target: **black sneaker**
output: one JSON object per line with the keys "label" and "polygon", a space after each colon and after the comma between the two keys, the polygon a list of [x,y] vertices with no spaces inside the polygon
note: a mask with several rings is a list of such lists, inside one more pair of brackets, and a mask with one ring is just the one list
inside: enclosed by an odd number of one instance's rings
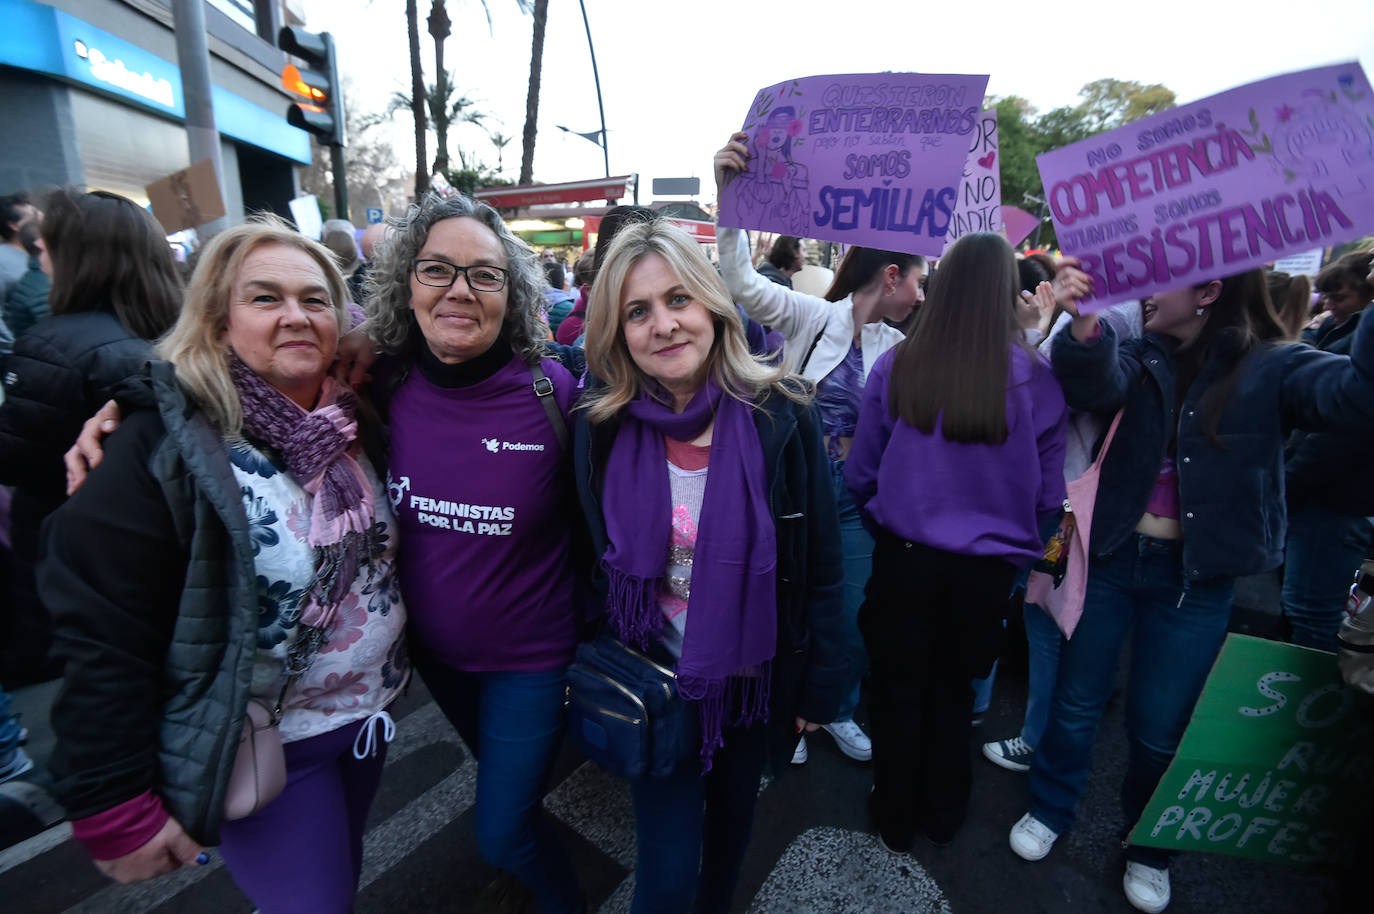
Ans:
{"label": "black sneaker", "polygon": [[982,752],[988,760],[1005,769],[1017,772],[1025,772],[1029,770],[1034,756],[1034,750],[1020,736],[1005,740],[988,742],[983,745]]}

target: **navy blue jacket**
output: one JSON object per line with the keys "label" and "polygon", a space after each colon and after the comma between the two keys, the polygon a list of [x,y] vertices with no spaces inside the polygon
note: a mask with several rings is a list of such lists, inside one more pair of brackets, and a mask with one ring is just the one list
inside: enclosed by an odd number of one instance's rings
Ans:
{"label": "navy blue jacket", "polygon": [[[1374,428],[1362,434],[1352,435],[1296,431],[1289,439],[1286,451],[1286,478],[1288,505],[1293,510],[1315,505],[1357,516],[1374,515],[1374,474],[1371,470],[1371,453],[1374,449]],[[1324,351],[1349,355],[1358,324],[1371,309],[1367,308],[1340,323],[1302,334],[1304,340]]]}
{"label": "navy blue jacket", "polygon": [[[770,759],[775,773],[786,769],[796,745],[795,716],[817,723],[831,722],[843,698],[848,673],[843,651],[843,569],[837,510],[819,420],[813,407],[800,405],[773,393],[753,411],[764,455],[778,551],[777,578],[778,637],[770,689],[769,730]],[[601,501],[606,462],[619,425],[615,419],[593,426],[578,409],[573,431],[576,482],[596,558],[593,584],[604,607],[607,584],[599,562],[609,544]]]}
{"label": "navy blue jacket", "polygon": [[1183,568],[1188,582],[1248,575],[1274,568],[1281,562],[1286,531],[1283,443],[1291,429],[1357,431],[1374,428],[1374,322],[1366,322],[1357,330],[1349,358],[1297,344],[1263,345],[1247,355],[1239,380],[1216,425],[1220,449],[1206,436],[1199,402],[1211,383],[1225,372],[1224,354],[1214,352],[1187,393],[1180,416],[1175,416],[1175,343],[1166,336],[1151,334],[1119,344],[1113,329],[1104,323],[1098,340],[1080,344],[1067,332],[1055,337],[1051,360],[1070,407],[1109,416],[1125,406],[1119,430],[1104,461],[1092,523],[1090,549],[1095,554],[1109,553],[1128,539],[1145,510],[1175,429],[1183,543]]}

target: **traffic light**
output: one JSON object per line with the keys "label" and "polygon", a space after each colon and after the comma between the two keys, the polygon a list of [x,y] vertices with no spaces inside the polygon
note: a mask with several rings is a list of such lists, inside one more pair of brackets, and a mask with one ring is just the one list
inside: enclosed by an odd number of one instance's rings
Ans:
{"label": "traffic light", "polygon": [[282,83],[285,88],[304,99],[291,105],[287,113],[287,122],[316,136],[321,143],[338,147],[346,146],[346,139],[343,102],[333,38],[329,33],[313,33],[300,28],[285,26],[278,33],[278,47],[286,53],[302,60],[309,66],[304,70],[293,64],[286,65],[282,72]]}

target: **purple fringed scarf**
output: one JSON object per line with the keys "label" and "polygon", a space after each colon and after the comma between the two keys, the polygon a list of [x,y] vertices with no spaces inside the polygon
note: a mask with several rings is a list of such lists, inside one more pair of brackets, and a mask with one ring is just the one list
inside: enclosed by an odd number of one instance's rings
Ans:
{"label": "purple fringed scarf", "polygon": [[327,631],[342,598],[348,593],[363,563],[370,561],[366,537],[376,515],[372,489],[352,452],[357,433],[355,393],[329,376],[325,378],[315,410],[307,412],[247,367],[237,356],[230,356],[231,376],[242,403],[244,432],[275,450],[285,459],[289,473],[313,498],[307,542],[315,549],[315,577],[301,615],[301,624]]}
{"label": "purple fringed scarf", "polygon": [[664,436],[690,442],[714,420],[709,469],[698,528],[682,656],[678,668],[680,694],[698,705],[702,735],[701,756],[703,770],[710,771],[713,754],[723,743],[723,731],[732,708],[737,716],[728,723],[739,725],[767,719],[770,669],[776,646],[776,543],[761,445],[749,406],[723,393],[710,380],[679,415],[645,392],[629,404],[608,459],[603,503],[609,544],[603,562],[610,583],[609,616],[618,636],[644,650],[661,632],[665,619],[658,603],[669,552],[671,505]]}

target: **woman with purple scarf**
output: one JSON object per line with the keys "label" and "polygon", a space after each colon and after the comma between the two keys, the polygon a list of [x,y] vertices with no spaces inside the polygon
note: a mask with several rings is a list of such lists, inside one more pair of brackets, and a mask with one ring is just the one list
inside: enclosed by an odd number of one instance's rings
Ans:
{"label": "woman with purple scarf", "polygon": [[[327,250],[269,216],[228,230],[204,250],[176,325],[158,345],[146,380],[122,400],[134,408],[108,442],[102,462],[47,525],[39,588],[56,621],[55,653],[66,660],[66,682],[52,713],[57,744],[51,765],[57,793],[71,816],[74,834],[110,878],[130,883],[211,859],[203,847],[216,844],[235,882],[262,912],[350,912],[361,870],[363,830],[395,728],[386,710],[407,681],[406,611],[397,586],[395,523],[379,473],[379,436],[366,422],[353,392],[327,375],[347,313],[344,281]],[[239,791],[233,779],[246,719],[254,705],[276,724],[284,754],[285,786],[275,798]]]}
{"label": "woman with purple scarf", "polygon": [[805,383],[751,356],[737,309],[695,240],[663,220],[625,227],[612,244],[592,291],[585,344],[592,378],[578,410],[573,442],[579,491],[597,555],[607,624],[614,635],[675,667],[682,696],[695,707],[700,732],[696,747],[669,776],[631,782],[639,847],[633,912],[727,912],[749,839],[760,776],[787,768],[799,731],[831,720],[842,697],[846,668],[842,645],[842,566],[836,510],[819,424]]}

